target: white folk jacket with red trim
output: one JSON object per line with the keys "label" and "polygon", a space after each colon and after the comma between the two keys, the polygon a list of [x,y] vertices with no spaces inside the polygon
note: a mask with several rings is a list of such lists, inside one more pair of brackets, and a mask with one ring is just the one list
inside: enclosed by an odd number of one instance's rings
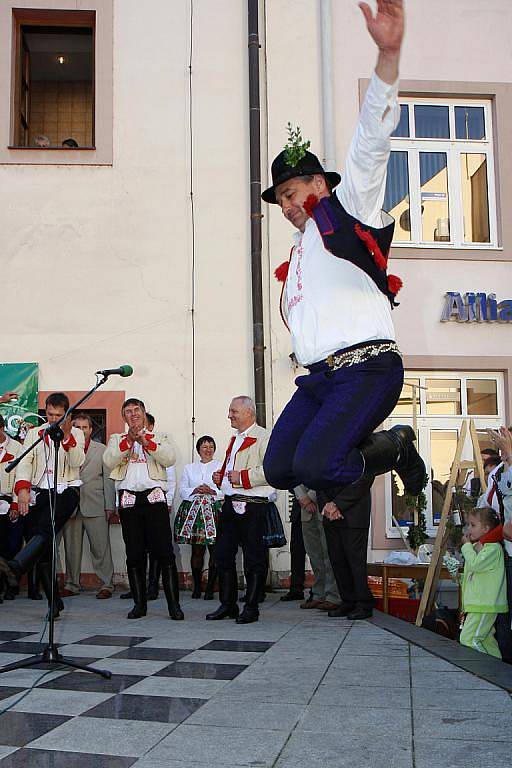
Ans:
{"label": "white folk jacket with red trim", "polygon": [[[175,451],[171,440],[167,434],[157,432],[153,433],[146,433],[149,444],[145,452],[149,477],[154,480],[163,481],[167,480],[166,468],[175,464]],[[111,470],[110,479],[121,482],[126,476],[131,454],[131,448],[128,444],[126,434],[113,434],[110,439],[103,455],[103,462]]]}
{"label": "white folk jacket with red trim", "polygon": [[8,474],[5,470],[6,465],[18,456],[22,449],[21,444],[10,437],[6,435],[7,439],[4,443],[0,444],[0,447],[6,449],[0,461],[0,494],[4,495],[13,496],[16,476],[16,469]]}
{"label": "white folk jacket with red trim", "polygon": [[[240,485],[231,484],[233,488],[243,494],[243,490],[255,489],[259,492],[255,495],[267,496],[275,491],[268,484],[263,471],[263,460],[270,437],[270,432],[256,423],[250,428],[250,435],[246,436],[235,457],[233,469],[240,472]],[[221,473],[224,478],[226,466],[236,437],[233,436],[227,450]]]}
{"label": "white folk jacket with red trim", "polygon": [[[59,451],[58,472],[57,483],[68,483],[79,480],[79,471],[86,458],[84,450],[85,440],[82,430],[72,427],[69,439],[61,444]],[[15,491],[17,495],[22,488],[29,489],[33,486],[37,486],[43,477],[46,467],[45,441],[50,439],[47,437],[42,441],[22,459],[16,470]],[[39,438],[46,424],[39,428],[35,427],[28,431],[23,447],[24,451]]]}

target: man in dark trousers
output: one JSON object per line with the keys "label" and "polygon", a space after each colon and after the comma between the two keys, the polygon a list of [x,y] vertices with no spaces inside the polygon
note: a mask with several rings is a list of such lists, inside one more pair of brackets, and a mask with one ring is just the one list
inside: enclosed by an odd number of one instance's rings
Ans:
{"label": "man in dark trousers", "polygon": [[342,602],[338,607],[328,612],[329,617],[346,617],[352,620],[371,618],[373,606],[375,602],[367,582],[367,552],[371,507],[371,480],[365,480],[347,487],[341,491],[335,499],[331,501],[325,494],[319,501],[324,510],[324,528],[329,556]]}

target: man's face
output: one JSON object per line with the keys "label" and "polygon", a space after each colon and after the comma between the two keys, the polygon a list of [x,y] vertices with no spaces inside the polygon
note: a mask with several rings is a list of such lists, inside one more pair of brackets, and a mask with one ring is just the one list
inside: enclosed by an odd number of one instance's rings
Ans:
{"label": "man's face", "polygon": [[125,420],[130,430],[131,429],[141,431],[145,426],[145,411],[138,405],[130,404],[124,409],[123,414]]}
{"label": "man's face", "polygon": [[73,425],[74,426],[81,430],[84,434],[86,441],[90,440],[92,433],[92,427],[89,422],[89,421],[85,419],[78,418],[74,420]]}
{"label": "man's face", "polygon": [[65,411],[64,407],[60,406],[55,406],[48,404],[45,410],[46,416],[48,423],[52,424],[56,422],[64,415]]}
{"label": "man's face", "polygon": [[228,413],[228,417],[232,428],[239,431],[243,431],[254,422],[254,416],[252,411],[243,405],[242,401],[236,399],[231,402]]}
{"label": "man's face", "polygon": [[280,206],[284,216],[294,227],[303,232],[309,215],[304,210],[303,205],[308,196],[313,194],[320,198],[330,195],[323,175],[316,174],[311,181],[306,181],[298,177],[293,178],[279,185],[276,189],[275,194],[277,202]]}

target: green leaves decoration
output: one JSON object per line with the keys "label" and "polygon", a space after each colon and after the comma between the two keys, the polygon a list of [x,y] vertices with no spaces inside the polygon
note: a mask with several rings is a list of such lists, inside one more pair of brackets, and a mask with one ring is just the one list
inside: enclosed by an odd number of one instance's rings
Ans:
{"label": "green leaves decoration", "polygon": [[290,122],[288,122],[287,127],[288,139],[284,149],[284,159],[286,163],[294,168],[305,155],[310,146],[311,142],[309,141],[303,141],[300,127],[298,126],[294,128]]}

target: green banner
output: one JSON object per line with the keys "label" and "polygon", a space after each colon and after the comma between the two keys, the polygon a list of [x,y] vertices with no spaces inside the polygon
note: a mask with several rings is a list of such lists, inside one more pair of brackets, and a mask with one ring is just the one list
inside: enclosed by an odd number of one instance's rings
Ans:
{"label": "green banner", "polygon": [[22,437],[25,430],[22,422],[27,422],[33,425],[39,424],[38,409],[38,363],[0,363],[0,395],[9,392],[14,392],[18,395],[17,399],[13,399],[9,402],[0,404],[0,412],[4,418],[6,426],[6,432],[13,437],[18,435],[21,426]]}

